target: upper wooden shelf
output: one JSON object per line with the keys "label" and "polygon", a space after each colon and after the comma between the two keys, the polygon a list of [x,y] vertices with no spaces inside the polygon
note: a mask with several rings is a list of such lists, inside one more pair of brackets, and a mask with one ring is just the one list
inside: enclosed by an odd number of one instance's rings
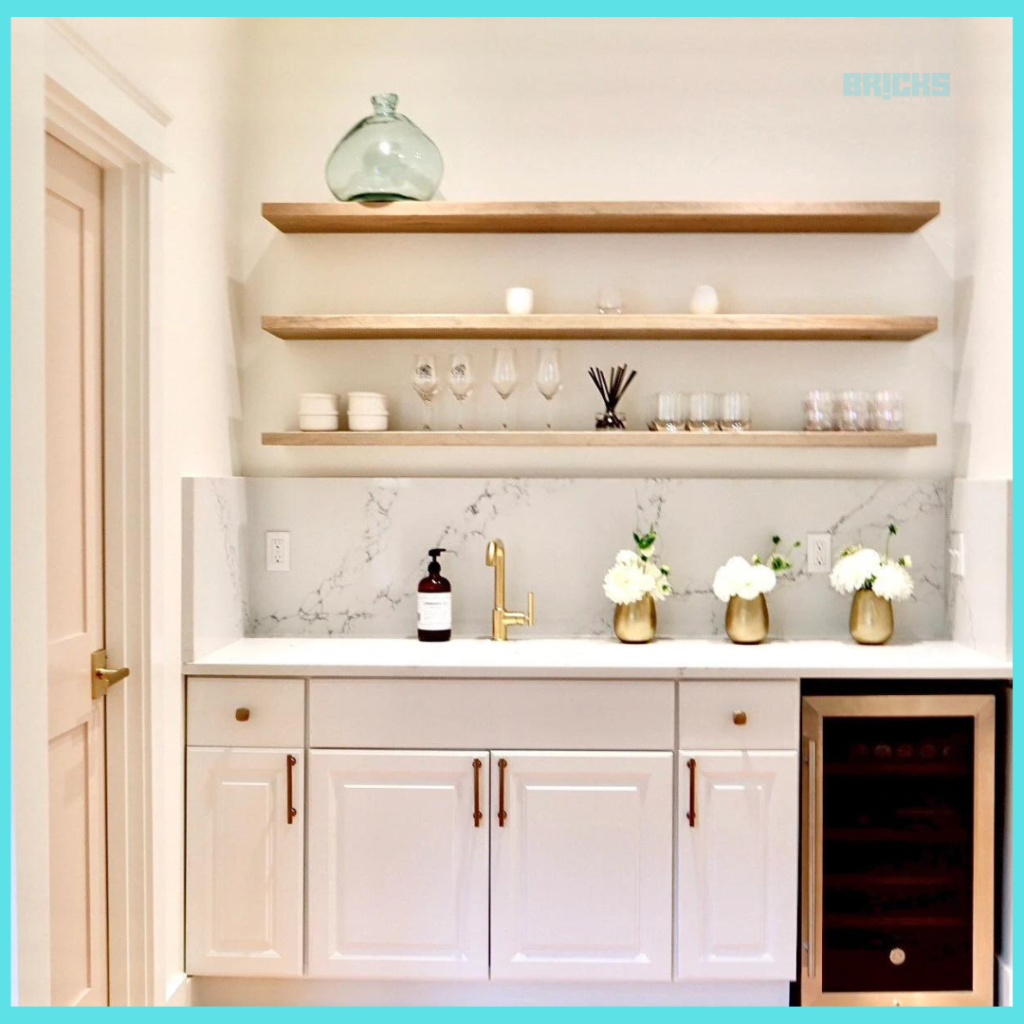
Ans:
{"label": "upper wooden shelf", "polygon": [[926,316],[900,316],[803,314],[717,314],[710,316],[683,314],[537,314],[522,316],[502,314],[341,314],[337,315],[283,315],[262,317],[262,329],[284,340],[408,339],[547,340],[570,339],[613,340],[897,341],[912,341],[937,329],[937,318]]}
{"label": "upper wooden shelf", "polygon": [[284,233],[913,233],[941,212],[938,201],[787,202],[404,202],[384,203],[264,203],[261,209],[264,217]]}

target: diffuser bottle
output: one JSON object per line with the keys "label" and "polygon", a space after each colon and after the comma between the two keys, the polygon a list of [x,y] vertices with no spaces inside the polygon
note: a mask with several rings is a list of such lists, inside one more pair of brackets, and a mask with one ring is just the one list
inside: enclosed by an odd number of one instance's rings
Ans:
{"label": "diffuser bottle", "polygon": [[431,559],[428,566],[428,575],[421,580],[418,587],[417,616],[417,625],[418,639],[425,642],[442,642],[451,640],[452,624],[452,589],[449,580],[441,575],[441,568],[438,558],[446,549],[430,549],[429,554]]}

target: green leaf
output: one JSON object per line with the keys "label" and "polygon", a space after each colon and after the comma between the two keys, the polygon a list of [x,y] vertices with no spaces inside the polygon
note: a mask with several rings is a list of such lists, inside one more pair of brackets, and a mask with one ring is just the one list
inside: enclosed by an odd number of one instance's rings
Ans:
{"label": "green leaf", "polygon": [[772,539],[773,543],[773,544],[778,545],[781,541],[781,539],[779,535],[773,535]]}
{"label": "green leaf", "polygon": [[898,532],[898,529],[895,523],[890,523],[888,529],[889,534],[892,536],[896,536]]}

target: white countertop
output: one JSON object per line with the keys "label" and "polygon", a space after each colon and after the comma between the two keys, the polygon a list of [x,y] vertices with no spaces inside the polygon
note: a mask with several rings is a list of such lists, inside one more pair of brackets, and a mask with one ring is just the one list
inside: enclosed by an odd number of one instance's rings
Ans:
{"label": "white countertop", "polygon": [[775,641],[755,646],[738,646],[724,639],[662,639],[646,645],[624,645],[611,638],[517,639],[500,644],[487,639],[458,639],[445,643],[424,643],[404,638],[248,638],[235,641],[185,666],[186,674],[228,676],[378,677],[659,678],[907,678],[1011,679],[1013,664],[950,641],[929,641],[868,647],[846,640]]}

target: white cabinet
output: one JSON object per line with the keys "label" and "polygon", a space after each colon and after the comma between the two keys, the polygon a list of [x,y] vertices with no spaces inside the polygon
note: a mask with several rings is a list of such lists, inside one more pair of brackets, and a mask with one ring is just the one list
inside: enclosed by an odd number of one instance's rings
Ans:
{"label": "white cabinet", "polygon": [[499,979],[594,980],[669,980],[671,976],[672,844],[672,754],[666,753],[544,753],[524,751],[493,751],[491,755],[491,978]]}
{"label": "white cabinet", "polygon": [[481,751],[436,752],[318,750],[310,753],[309,850],[309,971],[312,976],[354,978],[486,978],[488,969],[488,753]]}
{"label": "white cabinet", "polygon": [[[685,980],[740,979],[795,979],[796,959],[798,844],[798,760],[796,751],[683,750],[679,754],[677,921],[677,978]],[[688,817],[692,805],[694,816],[692,825]]]}
{"label": "white cabinet", "polygon": [[190,974],[296,976],[302,973],[303,929],[303,751],[192,747],[187,751],[186,969]]}

